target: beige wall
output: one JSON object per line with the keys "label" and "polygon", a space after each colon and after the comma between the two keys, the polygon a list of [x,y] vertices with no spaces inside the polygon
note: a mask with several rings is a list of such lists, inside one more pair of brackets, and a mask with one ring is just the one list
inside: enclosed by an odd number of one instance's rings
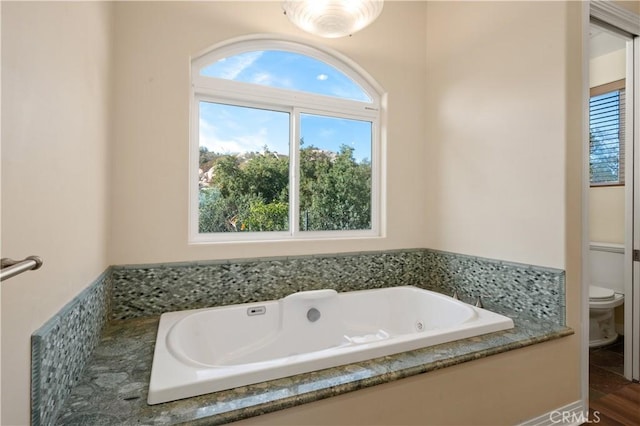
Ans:
{"label": "beige wall", "polygon": [[[288,22],[277,2],[127,3],[116,4],[116,29],[115,86],[116,100],[112,174],[113,178],[111,263],[117,264],[336,252],[418,247],[424,243],[424,209],[426,173],[424,166],[425,102],[425,2],[387,2],[383,13],[374,25],[350,37],[332,40],[323,40],[303,33]],[[328,46],[348,56],[368,71],[389,93],[387,161],[387,237],[383,239],[310,242],[246,243],[189,246],[187,242],[188,176],[189,58],[214,44],[234,37],[253,33],[277,33],[291,35]]]}
{"label": "beige wall", "polygon": [[515,425],[574,401],[575,389],[579,379],[575,368],[568,372],[565,367],[575,362],[574,352],[566,349],[577,345],[577,337],[572,337],[506,353],[376,386],[234,423],[234,425],[300,425],[414,425],[418,426],[433,425],[471,425],[480,426]]}
{"label": "beige wall", "polygon": [[[625,227],[625,186],[612,186],[610,187],[591,187],[589,193],[589,236],[591,241],[623,244]],[[590,60],[590,88],[626,78],[626,49],[622,49]]]}
{"label": "beige wall", "polygon": [[[532,3],[514,2],[480,3],[434,2],[427,5],[427,91],[426,186],[427,247],[557,267],[567,270],[567,322],[576,330],[580,330],[580,271],[582,168],[582,82],[574,76],[582,74],[581,3]],[[386,424],[499,425],[516,424],[580,399],[580,336],[566,338],[336,397],[247,420],[238,424]]]}
{"label": "beige wall", "polygon": [[577,29],[567,27],[566,6],[561,2],[540,3],[536,2],[435,2],[429,4],[427,28],[427,157],[428,183],[426,246],[432,248],[564,269],[566,262],[564,250],[566,205],[565,166],[565,144],[567,92],[567,58],[566,33]]}
{"label": "beige wall", "polygon": [[638,15],[640,15],[640,1],[636,0],[616,0],[615,3],[619,6]]}
{"label": "beige wall", "polygon": [[[580,332],[581,266],[580,260],[583,146],[582,141],[582,65],[582,2],[429,2],[427,13],[427,157],[428,182],[426,246],[455,252],[566,269],[567,324]],[[546,383],[532,393],[525,405],[515,410],[526,419],[580,399],[580,359],[579,336],[548,344],[516,351],[510,355],[521,382]],[[468,412],[483,412],[487,404],[497,407],[509,406],[512,392],[519,394],[517,385],[506,379],[506,363],[491,359],[499,373],[489,370],[479,374],[477,387],[460,386],[455,395],[472,400],[481,383],[505,383],[499,388],[505,393],[486,401],[459,405],[455,399],[442,401],[443,410],[450,409],[453,423],[463,424],[469,419],[455,410],[461,406]],[[517,414],[500,419],[499,412],[487,416],[487,423],[515,423]],[[532,352],[544,367],[531,362]]]}
{"label": "beige wall", "polygon": [[615,186],[613,187],[592,187],[589,191],[589,235],[590,241],[599,242],[624,244],[625,240],[624,208],[625,204],[625,186]]}
{"label": "beige wall", "polygon": [[32,254],[40,255],[45,262],[41,270],[29,272],[2,283],[2,425],[28,425],[30,408],[30,335],[103,272],[107,266],[108,167],[111,5],[98,3],[61,4],[57,3],[2,3],[2,256],[19,259]]}
{"label": "beige wall", "polygon": [[589,75],[589,83],[590,88],[601,85],[626,78],[626,50],[625,48],[594,58],[590,60]]}

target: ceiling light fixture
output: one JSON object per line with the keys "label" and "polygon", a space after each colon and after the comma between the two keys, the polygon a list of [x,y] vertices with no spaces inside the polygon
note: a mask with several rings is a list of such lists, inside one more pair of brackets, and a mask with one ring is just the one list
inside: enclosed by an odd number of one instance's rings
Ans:
{"label": "ceiling light fixture", "polygon": [[289,20],[304,31],[326,38],[336,38],[350,35],[364,28],[373,22],[380,14],[383,8],[383,0],[285,0],[282,4],[285,13]]}

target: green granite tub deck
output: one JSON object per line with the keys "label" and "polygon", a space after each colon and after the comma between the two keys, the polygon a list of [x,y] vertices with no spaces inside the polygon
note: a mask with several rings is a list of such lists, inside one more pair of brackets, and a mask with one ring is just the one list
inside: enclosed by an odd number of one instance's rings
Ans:
{"label": "green granite tub deck", "polygon": [[508,330],[370,360],[190,398],[151,406],[146,403],[154,347],[159,317],[113,322],[107,326],[78,383],[73,389],[57,419],[58,425],[120,425],[223,424],[283,409],[450,366],[573,334],[573,329],[540,319],[530,319],[520,314],[500,312],[514,319],[515,329]]}
{"label": "green granite tub deck", "polygon": [[[563,270],[419,248],[393,250],[244,259],[213,260],[145,265],[112,265],[93,283],[32,335],[32,352],[31,421],[34,426],[49,426],[55,423],[72,390],[89,393],[118,388],[129,401],[136,399],[135,393],[144,386],[147,379],[127,378],[126,369],[97,371],[92,364],[93,374],[101,374],[91,388],[90,381],[78,387],[79,378],[100,339],[103,326],[109,321],[129,321],[139,318],[156,317],[165,312],[279,299],[294,292],[330,288],[340,292],[410,285],[445,294],[453,294],[456,290],[467,303],[474,303],[477,295],[483,295],[484,305],[490,310],[508,309],[548,323],[565,325],[565,274]],[[68,410],[80,413],[105,413],[104,423],[117,422],[121,412],[130,412],[126,404],[112,410]],[[113,345],[102,344],[100,352],[119,351],[129,356],[135,348],[141,349],[136,342],[119,341]],[[365,386],[383,378],[371,376],[375,378],[359,381],[357,386]],[[89,404],[86,399],[73,402],[80,408]],[[128,417],[141,417],[140,411]],[[79,423],[97,423],[88,419]],[[135,327],[137,323],[131,321],[128,326]],[[323,397],[317,391],[312,397]],[[149,371],[143,364],[140,371]],[[298,392],[294,398],[303,398]]]}

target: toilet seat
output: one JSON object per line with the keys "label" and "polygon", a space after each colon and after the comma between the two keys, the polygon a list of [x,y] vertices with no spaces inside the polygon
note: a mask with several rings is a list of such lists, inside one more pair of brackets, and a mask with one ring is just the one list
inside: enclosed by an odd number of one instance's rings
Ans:
{"label": "toilet seat", "polygon": [[615,295],[614,291],[610,289],[597,286],[591,285],[589,289],[589,297],[590,301],[606,301],[613,300]]}
{"label": "toilet seat", "polygon": [[615,293],[614,290],[592,285],[589,288],[589,305],[590,309],[611,309],[621,305],[624,303],[624,295],[619,293]]}

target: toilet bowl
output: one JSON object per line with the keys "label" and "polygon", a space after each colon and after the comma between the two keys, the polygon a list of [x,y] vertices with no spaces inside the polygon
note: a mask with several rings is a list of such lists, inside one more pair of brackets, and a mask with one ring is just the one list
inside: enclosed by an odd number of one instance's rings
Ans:
{"label": "toilet bowl", "polygon": [[624,303],[624,295],[611,289],[593,285],[589,286],[589,311],[590,323],[589,346],[593,348],[607,345],[615,342],[618,336],[615,330],[614,309]]}

